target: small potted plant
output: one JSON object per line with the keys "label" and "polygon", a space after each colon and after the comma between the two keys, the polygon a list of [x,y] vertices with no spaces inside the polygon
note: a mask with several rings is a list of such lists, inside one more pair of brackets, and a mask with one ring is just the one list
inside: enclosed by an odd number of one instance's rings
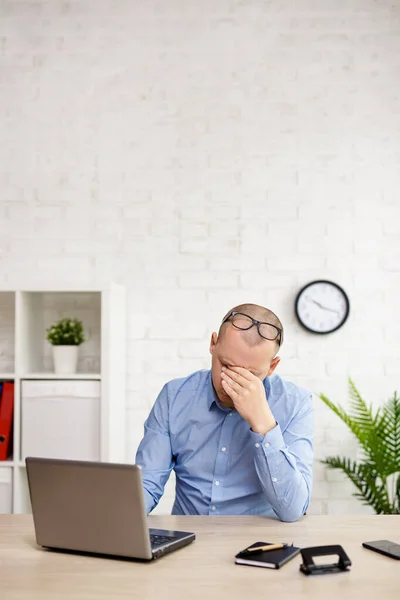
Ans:
{"label": "small potted plant", "polygon": [[47,329],[47,339],[53,347],[53,361],[55,373],[60,374],[75,373],[77,369],[78,355],[78,351],[79,345],[85,341],[83,326],[81,321],[77,319],[66,318],[62,318]]}

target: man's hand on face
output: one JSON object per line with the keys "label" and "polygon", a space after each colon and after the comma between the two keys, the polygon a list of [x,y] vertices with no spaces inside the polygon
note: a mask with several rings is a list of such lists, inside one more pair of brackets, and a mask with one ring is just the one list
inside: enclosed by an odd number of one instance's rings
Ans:
{"label": "man's hand on face", "polygon": [[269,407],[266,397],[264,385],[261,380],[246,369],[239,367],[222,367],[221,379],[223,388],[232,400],[235,408],[243,418],[247,421],[254,432],[259,433],[264,436],[272,429],[276,426],[276,422]]}

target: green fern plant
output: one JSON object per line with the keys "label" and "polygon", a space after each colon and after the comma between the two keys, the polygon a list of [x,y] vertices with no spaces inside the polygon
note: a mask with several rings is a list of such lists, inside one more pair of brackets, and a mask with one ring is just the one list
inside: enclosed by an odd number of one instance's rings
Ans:
{"label": "green fern plant", "polygon": [[358,462],[349,458],[335,457],[329,457],[321,462],[330,468],[342,470],[358,490],[353,495],[361,500],[363,504],[370,505],[377,514],[400,514],[400,400],[396,393],[381,407],[374,414],[371,407],[366,404],[350,378],[349,387],[350,405],[347,413],[340,405],[336,405],[323,394],[318,395],[322,400],[347,426],[357,439],[361,448],[361,457]]}

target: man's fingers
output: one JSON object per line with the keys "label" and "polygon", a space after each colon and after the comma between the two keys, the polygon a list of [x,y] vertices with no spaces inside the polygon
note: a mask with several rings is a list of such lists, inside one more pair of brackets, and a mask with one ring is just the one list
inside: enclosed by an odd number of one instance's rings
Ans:
{"label": "man's fingers", "polygon": [[249,381],[254,381],[254,379],[258,379],[255,375],[248,370],[242,367],[232,367],[232,369],[235,373],[236,372],[244,378]]}
{"label": "man's fingers", "polygon": [[233,401],[237,400],[239,398],[239,394],[232,388],[226,380],[222,379],[221,381],[223,388]]}
{"label": "man's fingers", "polygon": [[242,386],[238,383],[231,377],[225,372],[224,371],[221,375],[221,377],[222,381],[226,381],[232,389],[236,391],[237,392],[239,392],[243,390]]}
{"label": "man's fingers", "polygon": [[226,367],[225,372],[233,379],[243,385],[250,381],[254,380],[255,376],[246,369],[239,367],[232,367],[230,368]]}

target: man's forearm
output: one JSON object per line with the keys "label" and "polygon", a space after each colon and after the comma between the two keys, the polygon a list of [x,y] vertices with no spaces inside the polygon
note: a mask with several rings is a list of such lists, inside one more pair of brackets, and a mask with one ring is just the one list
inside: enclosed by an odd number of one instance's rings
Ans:
{"label": "man's forearm", "polygon": [[153,509],[154,509],[158,502],[158,499],[154,498],[154,497],[146,487],[146,484],[144,480],[143,485],[143,486],[145,501],[145,508],[147,516]]}
{"label": "man's forearm", "polygon": [[285,445],[279,426],[278,425],[262,439],[258,436],[254,435],[257,440],[255,444],[255,453],[254,458],[256,471],[267,498],[279,518],[283,521],[294,521],[301,517],[307,509],[310,499],[311,477],[307,478],[299,469],[294,456]]}

